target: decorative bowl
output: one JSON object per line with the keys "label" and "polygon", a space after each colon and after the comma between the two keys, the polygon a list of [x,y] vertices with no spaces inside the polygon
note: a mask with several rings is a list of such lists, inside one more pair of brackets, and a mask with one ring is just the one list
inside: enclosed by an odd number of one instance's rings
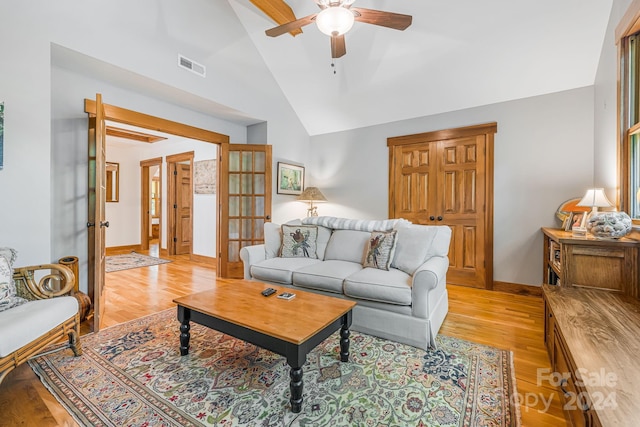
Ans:
{"label": "decorative bowl", "polygon": [[632,226],[631,218],[624,212],[607,211],[605,212],[598,212],[594,213],[588,218],[586,226],[588,232],[598,238],[610,238],[617,239],[625,236],[631,232]]}

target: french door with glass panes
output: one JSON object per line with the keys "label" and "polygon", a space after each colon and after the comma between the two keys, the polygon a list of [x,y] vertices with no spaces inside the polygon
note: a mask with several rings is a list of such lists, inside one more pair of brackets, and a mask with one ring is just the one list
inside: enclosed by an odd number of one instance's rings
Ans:
{"label": "french door with glass panes", "polygon": [[220,175],[219,214],[220,224],[218,270],[218,277],[243,278],[243,265],[239,255],[242,247],[264,243],[264,223],[271,219],[271,145],[237,144],[222,144],[221,154]]}

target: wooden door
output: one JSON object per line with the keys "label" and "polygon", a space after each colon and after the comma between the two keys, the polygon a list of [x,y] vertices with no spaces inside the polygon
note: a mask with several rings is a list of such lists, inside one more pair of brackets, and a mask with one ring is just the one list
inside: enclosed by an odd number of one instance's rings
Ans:
{"label": "wooden door", "polygon": [[191,165],[179,163],[176,166],[175,180],[176,184],[176,235],[176,254],[190,254],[192,246],[193,227],[192,210],[192,196]]}
{"label": "wooden door", "polygon": [[88,141],[89,164],[88,219],[88,293],[93,305],[93,320],[92,327],[93,331],[99,331],[101,319],[104,313],[105,303],[104,283],[105,279],[105,230],[109,223],[105,219],[106,185],[106,146],[105,139],[106,133],[104,109],[101,95],[96,93],[95,108],[95,114],[89,114]]}
{"label": "wooden door", "polygon": [[437,188],[441,189],[436,206],[436,222],[448,225],[452,230],[452,241],[449,254],[450,265],[448,279],[450,283],[463,284],[475,287],[486,288],[488,284],[486,280],[486,234],[484,217],[485,199],[485,135],[480,135],[437,142],[438,159]]}
{"label": "wooden door", "polygon": [[388,139],[391,159],[390,163],[389,218],[405,218],[416,224],[437,225],[447,225],[453,230],[449,254],[450,264],[446,282],[489,289],[493,287],[493,135],[497,128],[496,123],[482,125],[392,138]]}
{"label": "wooden door", "polygon": [[188,152],[167,156],[168,180],[167,209],[169,213],[168,224],[168,251],[170,255],[192,254],[193,220],[193,215],[192,208],[193,204],[192,171],[192,164],[194,156],[194,152]]}
{"label": "wooden door", "polygon": [[243,266],[240,257],[240,248],[264,242],[264,222],[271,220],[271,184],[272,180],[271,165],[271,145],[232,144],[223,144],[220,159],[219,210],[220,214],[219,235],[218,277],[243,278]]}
{"label": "wooden door", "polygon": [[[141,250],[149,250],[149,239],[152,234],[151,230],[152,226],[151,204],[154,203],[155,216],[160,220],[159,229],[161,229],[162,217],[161,204],[156,202],[160,199],[161,186],[158,183],[157,191],[155,191],[152,198],[151,190],[153,178],[150,174],[151,167],[156,165],[160,169],[158,182],[161,183],[162,173],[162,157],[140,161],[141,183]],[[160,247],[161,235],[158,235],[159,245]]]}

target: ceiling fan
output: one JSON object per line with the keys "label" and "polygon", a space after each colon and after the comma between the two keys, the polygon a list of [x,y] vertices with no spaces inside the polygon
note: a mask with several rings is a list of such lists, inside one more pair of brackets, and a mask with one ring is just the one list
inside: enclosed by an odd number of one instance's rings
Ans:
{"label": "ceiling fan", "polygon": [[276,37],[289,32],[294,31],[314,22],[320,31],[331,37],[331,48],[332,58],[339,58],[346,54],[346,48],[344,34],[350,30],[355,21],[376,25],[398,30],[404,30],[412,24],[412,16],[384,11],[351,7],[355,0],[314,0],[319,7],[321,11],[267,30],[266,35]]}

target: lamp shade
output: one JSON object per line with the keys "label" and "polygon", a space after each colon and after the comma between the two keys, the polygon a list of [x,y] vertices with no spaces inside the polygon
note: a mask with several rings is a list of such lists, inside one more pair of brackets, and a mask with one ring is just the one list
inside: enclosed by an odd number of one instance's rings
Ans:
{"label": "lamp shade", "polygon": [[354,23],[355,18],[353,12],[341,6],[330,6],[318,13],[316,17],[316,24],[319,30],[323,33],[330,36],[337,35],[343,35],[351,29]]}
{"label": "lamp shade", "polygon": [[317,187],[307,187],[297,198],[298,201],[307,202],[316,202],[314,203],[323,202],[327,202],[327,199]]}
{"label": "lamp shade", "polygon": [[606,195],[603,188],[593,188],[588,190],[582,199],[577,203],[577,206],[592,207],[612,207],[613,205],[609,200]]}

